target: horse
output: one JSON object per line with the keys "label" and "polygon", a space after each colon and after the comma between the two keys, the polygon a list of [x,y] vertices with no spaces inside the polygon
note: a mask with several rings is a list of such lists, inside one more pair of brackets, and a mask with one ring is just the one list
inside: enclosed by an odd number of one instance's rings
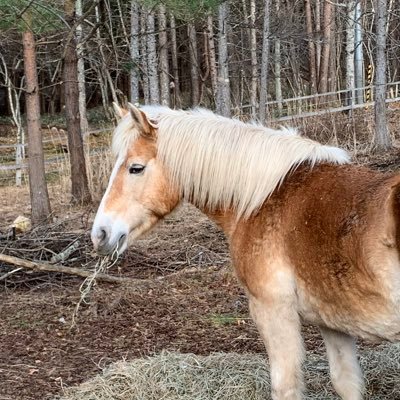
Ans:
{"label": "horse", "polygon": [[129,234],[133,240],[149,230],[185,200],[197,207],[220,227],[228,238],[232,262],[237,276],[247,295],[250,313],[264,342],[270,362],[271,394],[274,400],[297,400],[302,398],[303,388],[302,365],[304,349],[301,333],[302,321],[320,327],[326,348],[332,383],[339,396],[345,400],[358,400],[363,398],[364,383],[356,352],[355,338],[396,341],[400,339],[400,175],[383,173],[352,164],[347,153],[342,149],[321,144],[302,136],[294,129],[282,128],[277,131],[260,125],[222,117],[204,109],[174,110],[160,106],[144,106],[141,110],[129,104],[128,110],[115,106],[120,120],[114,132],[112,149],[116,159],[107,188],[99,206],[90,236],[98,254],[122,253],[127,247]]}

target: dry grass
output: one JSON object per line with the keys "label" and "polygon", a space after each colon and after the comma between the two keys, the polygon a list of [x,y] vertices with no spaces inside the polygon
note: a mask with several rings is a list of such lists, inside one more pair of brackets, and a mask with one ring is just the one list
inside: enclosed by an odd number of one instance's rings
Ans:
{"label": "dry grass", "polygon": [[[106,189],[111,172],[114,164],[114,160],[110,150],[111,142],[111,134],[106,132],[99,138],[92,138],[86,141],[85,146],[86,169],[88,178],[89,189],[95,201],[100,201],[101,198]],[[63,193],[70,193],[70,165],[69,158],[67,153],[60,153],[57,167],[58,179]]]}
{"label": "dry grass", "polygon": [[[157,356],[137,359],[129,362],[122,361],[111,365],[99,375],[77,387],[66,390],[60,400],[162,400],[263,400],[270,399],[270,381],[267,362],[264,355],[221,353],[202,356],[164,352]],[[371,400],[396,399],[400,390],[400,345],[385,344],[372,349],[364,350],[361,354],[361,363],[366,376],[367,392],[365,398]],[[306,398],[318,400],[337,399],[330,382],[326,357],[319,352],[308,352],[304,368],[306,377]]]}

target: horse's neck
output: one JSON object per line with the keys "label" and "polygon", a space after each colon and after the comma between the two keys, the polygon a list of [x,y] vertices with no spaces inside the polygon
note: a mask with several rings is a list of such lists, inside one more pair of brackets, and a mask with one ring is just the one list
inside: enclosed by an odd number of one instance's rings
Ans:
{"label": "horse's neck", "polygon": [[199,208],[205,214],[221,228],[228,239],[229,239],[235,230],[237,223],[237,217],[236,213],[232,210],[224,210],[226,211],[216,210],[211,211],[206,208]]}

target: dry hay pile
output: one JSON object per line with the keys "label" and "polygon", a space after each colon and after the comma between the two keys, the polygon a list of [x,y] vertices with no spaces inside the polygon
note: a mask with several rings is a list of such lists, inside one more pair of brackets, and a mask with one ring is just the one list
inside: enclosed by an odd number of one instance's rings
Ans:
{"label": "dry hay pile", "polygon": [[[267,361],[265,356],[257,354],[218,353],[207,356],[164,352],[157,356],[139,359],[129,362],[118,362],[105,369],[103,373],[75,388],[67,389],[64,396],[57,399],[61,400],[244,400],[263,400],[270,399],[270,384]],[[361,362],[366,380],[367,389],[365,399],[373,400],[400,399],[400,345],[386,344],[361,351]],[[309,351],[305,365],[306,391],[305,398],[319,400],[339,399],[334,393],[330,380],[327,361],[324,354]]]}

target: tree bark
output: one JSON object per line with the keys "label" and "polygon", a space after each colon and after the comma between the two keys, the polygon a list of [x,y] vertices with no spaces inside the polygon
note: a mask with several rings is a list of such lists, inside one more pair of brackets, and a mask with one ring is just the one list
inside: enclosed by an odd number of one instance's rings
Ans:
{"label": "tree bark", "polygon": [[161,104],[165,106],[170,106],[170,96],[169,71],[168,48],[167,25],[166,14],[166,10],[164,4],[160,4],[158,8],[159,35],[159,56],[160,80]]}
{"label": "tree bark", "polygon": [[316,57],[316,53],[314,39],[313,24],[312,19],[311,0],[305,0],[306,22],[307,38],[308,42],[309,58],[310,80],[310,93],[314,95],[317,91],[317,80]]}
{"label": "tree bark", "polygon": [[155,24],[155,20],[154,13],[150,11],[147,16],[147,56],[148,66],[149,82],[150,104],[160,104],[159,78],[158,74],[157,61],[157,48],[156,41]]}
{"label": "tree bark", "polygon": [[361,1],[357,0],[355,7],[355,56],[354,60],[355,64],[355,78],[356,96],[356,100],[358,104],[362,104],[364,100],[363,96],[364,78],[364,63],[362,35],[362,16]]}
{"label": "tree bark", "polygon": [[[84,51],[82,42],[83,36],[83,31],[82,26],[80,23],[76,28],[77,47],[78,63],[77,65],[78,69],[79,98],[79,104],[80,120],[81,132],[84,137],[88,132],[88,125],[86,107],[86,87],[85,74]],[[82,15],[82,0],[76,0],[76,15],[79,19]]]}
{"label": "tree bark", "polygon": [[132,104],[139,104],[139,28],[139,6],[136,0],[132,0],[131,5],[131,27],[130,48],[130,52],[132,64],[130,72],[130,100]]}
{"label": "tree bark", "polygon": [[320,75],[321,52],[321,1],[323,0],[315,0],[315,31],[317,35],[317,39],[315,44],[316,50],[316,72],[317,80]]}
{"label": "tree bark", "polygon": [[150,99],[149,76],[148,60],[147,43],[147,14],[146,16],[147,11],[142,6],[141,9],[140,22],[141,26],[140,31],[141,32],[140,45],[141,60],[142,78],[142,87],[144,95],[144,100],[146,105],[150,103]]}
{"label": "tree bark", "polygon": [[[22,162],[25,157],[25,133],[23,125],[21,116],[20,103],[20,99],[22,91],[20,88],[17,92],[17,89],[11,80],[8,72],[8,68],[4,56],[0,51],[0,58],[2,66],[0,69],[0,71],[3,76],[4,83],[7,90],[8,101],[8,105],[11,113],[12,118],[17,130],[16,135],[16,146],[15,159],[17,167],[16,172],[16,177],[15,182],[16,186],[22,186],[22,169],[17,166],[21,166]],[[22,86],[23,81],[21,81]]]}
{"label": "tree bark", "polygon": [[349,0],[347,4],[346,27],[346,80],[347,100],[347,105],[351,106],[354,105],[355,99],[355,78],[354,61],[355,39],[355,21],[354,17],[355,5],[355,0]]}
{"label": "tree bark", "polygon": [[200,85],[199,74],[198,61],[197,38],[196,29],[194,23],[190,22],[187,27],[188,31],[189,47],[190,65],[191,89],[191,105],[196,107],[199,103],[200,99]]}
{"label": "tree bark", "polygon": [[178,61],[177,45],[176,30],[176,23],[174,15],[171,12],[170,17],[171,39],[171,57],[173,74],[174,82],[173,93],[174,107],[179,108],[181,107],[180,90],[179,68]]}
{"label": "tree bark", "polygon": [[375,21],[376,27],[376,64],[375,87],[375,149],[378,151],[386,151],[392,147],[391,140],[387,125],[386,110],[386,105],[385,101],[386,97],[386,83],[387,85],[386,72],[387,61],[386,54],[386,39],[387,5],[386,0],[374,0],[376,17]]}
{"label": "tree bark", "polygon": [[228,56],[228,42],[227,44],[229,10],[229,6],[227,2],[223,2],[219,7],[218,16],[219,38],[218,37],[219,60],[218,86],[217,93],[217,113],[230,118],[231,112],[230,86]]}
{"label": "tree bark", "polygon": [[256,4],[255,0],[250,0],[250,44],[251,66],[251,83],[250,96],[251,114],[253,119],[256,119],[257,113],[258,75],[257,45],[256,28]]}
{"label": "tree bark", "polygon": [[216,57],[214,35],[213,18],[211,14],[208,14],[207,19],[207,23],[208,45],[208,52],[210,71],[211,86],[214,99],[214,103],[216,101],[217,93],[218,77]]}
{"label": "tree bark", "polygon": [[321,58],[320,76],[319,83],[319,93],[326,93],[328,90],[329,68],[330,54],[331,38],[335,20],[334,13],[334,9],[331,0],[325,0],[324,7],[323,33],[324,40]]}
{"label": "tree bark", "polygon": [[263,36],[262,52],[261,61],[261,68],[260,91],[259,118],[261,123],[265,124],[267,116],[267,107],[268,83],[268,77],[269,55],[269,45],[270,23],[270,0],[264,0],[264,13]]}
{"label": "tree bark", "polygon": [[[65,110],[71,170],[71,185],[72,202],[82,204],[86,204],[91,201],[91,197],[88,185],[84,150],[80,124],[79,101],[78,71],[77,66],[78,62],[75,35],[71,34],[69,40],[65,42],[64,65]],[[68,0],[64,2],[65,14],[65,19],[71,28],[74,24],[75,14],[75,5],[73,0]]]}
{"label": "tree bark", "polygon": [[[280,116],[282,113],[283,106],[282,102],[283,98],[282,97],[281,74],[281,45],[279,37],[275,37],[274,42],[274,49],[275,83],[275,98],[277,102],[279,114]],[[280,0],[276,0],[276,4],[275,8],[277,15],[279,15],[280,7]]]}
{"label": "tree bark", "polygon": [[26,92],[25,94],[26,106],[28,141],[28,156],[30,193],[32,217],[33,224],[39,224],[44,222],[50,217],[51,213],[50,205],[45,177],[45,171],[44,158],[40,117],[40,109],[39,90],[37,72],[35,42],[33,33],[29,28],[23,33],[24,65],[24,69],[26,80]]}

